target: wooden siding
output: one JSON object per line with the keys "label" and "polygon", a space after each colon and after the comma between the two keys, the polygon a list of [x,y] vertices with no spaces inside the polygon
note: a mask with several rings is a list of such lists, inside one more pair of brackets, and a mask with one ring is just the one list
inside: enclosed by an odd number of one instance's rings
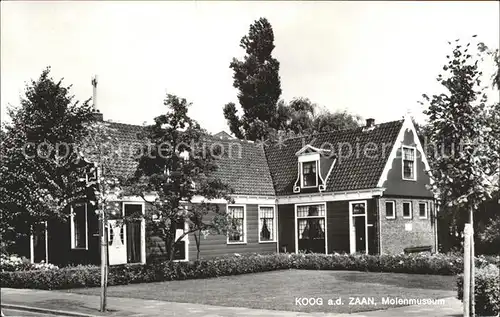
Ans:
{"label": "wooden siding", "polygon": [[89,203],[88,208],[87,216],[88,224],[88,250],[82,249],[71,249],[71,237],[70,220],[64,221],[49,221],[47,226],[48,234],[48,252],[49,262],[57,265],[78,264],[96,264],[100,263],[99,234],[98,218],[94,211],[93,207]]}
{"label": "wooden siding", "polygon": [[[203,235],[200,244],[200,259],[204,259],[229,255],[236,253],[241,254],[256,253],[263,254],[276,252],[276,242],[259,243],[258,209],[258,205],[254,204],[246,204],[247,229],[246,227],[247,242],[244,244],[227,244],[227,235],[208,235],[204,240]],[[193,235],[189,235],[189,244],[188,248],[189,252],[189,260],[196,260],[197,252],[195,239],[194,239]],[[226,210],[226,204],[220,204],[219,207],[222,210]]]}
{"label": "wooden siding", "polygon": [[349,201],[333,201],[331,202],[327,202],[327,215],[328,237],[328,253],[349,253]]}
{"label": "wooden siding", "polygon": [[278,237],[279,245],[279,252],[283,252],[294,253],[295,251],[295,215],[294,204],[288,204],[284,205],[278,205],[278,221],[279,227],[278,231],[279,239]]}

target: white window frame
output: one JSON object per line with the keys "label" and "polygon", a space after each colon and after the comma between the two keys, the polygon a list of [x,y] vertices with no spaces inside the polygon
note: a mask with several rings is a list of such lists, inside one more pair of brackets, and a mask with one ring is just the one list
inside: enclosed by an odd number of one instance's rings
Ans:
{"label": "white window frame", "polygon": [[[71,206],[70,215],[70,225],[71,245],[71,249],[78,250],[88,250],[88,204],[84,203],[84,204],[76,204],[75,206]],[[76,246],[75,233],[76,233],[75,220],[74,207],[77,206],[81,206],[83,205],[85,208],[85,212],[84,210],[85,216],[85,246],[83,247],[78,247]]]}
{"label": "white window frame", "polygon": [[[417,179],[417,151],[416,147],[404,145],[402,145],[401,150],[401,154],[402,174],[402,179],[405,180],[412,181],[416,181]],[[405,159],[404,152],[405,149],[408,149],[413,150],[414,154],[413,167],[413,178],[407,178],[405,177],[404,168],[404,163]]]}
{"label": "white window frame", "polygon": [[[428,211],[429,209],[428,202],[419,202],[419,210],[418,208],[419,212],[419,219],[428,219]],[[425,206],[425,216],[422,216],[420,212],[420,206],[423,205]]]}
{"label": "white window frame", "polygon": [[[312,202],[308,203],[303,203],[295,204],[294,207],[295,216],[294,214],[294,220],[295,228],[294,226],[295,246],[295,253],[298,254],[299,252],[298,248],[299,246],[298,242],[299,238],[298,229],[298,220],[301,219],[325,219],[325,254],[328,254],[328,222],[327,217],[328,211],[326,202]],[[324,216],[316,216],[298,217],[298,208],[296,207],[303,206],[316,206],[319,205],[324,205],[325,211],[325,212]]]}
{"label": "white window frame", "polygon": [[[413,203],[408,201],[404,201],[402,204],[402,209],[403,219],[413,219]],[[409,204],[410,208],[409,209],[410,214],[409,216],[405,216],[404,213],[404,206],[405,204]]]}
{"label": "white window frame", "polygon": [[[396,219],[396,202],[392,200],[388,200],[386,201],[385,202],[385,218],[388,219]],[[392,216],[387,216],[387,203],[391,203],[392,205]]]}
{"label": "white window frame", "polygon": [[[258,205],[258,235],[259,243],[275,243],[276,241],[276,235],[277,237],[276,230],[277,226],[276,225],[276,218],[277,220],[276,214],[276,210],[275,205]],[[262,241],[260,233],[261,227],[262,222],[261,221],[260,211],[262,207],[269,208],[273,208],[273,226],[272,231],[273,229],[272,239],[270,240],[266,240]]]}
{"label": "white window frame", "polygon": [[[301,184],[301,188],[317,188],[318,186],[318,176],[319,172],[318,168],[319,168],[318,160],[303,160],[305,161],[300,161],[300,170]],[[311,186],[305,186],[304,183],[303,164],[306,163],[311,163],[314,162],[315,164],[316,175],[315,180],[315,185]]]}
{"label": "white window frame", "polygon": [[229,208],[232,207],[243,207],[243,241],[230,241],[229,238],[229,234],[227,234],[227,244],[230,245],[247,244],[247,237],[248,233],[247,228],[247,214],[246,205],[242,204],[228,204],[226,207],[226,211],[229,215]]}

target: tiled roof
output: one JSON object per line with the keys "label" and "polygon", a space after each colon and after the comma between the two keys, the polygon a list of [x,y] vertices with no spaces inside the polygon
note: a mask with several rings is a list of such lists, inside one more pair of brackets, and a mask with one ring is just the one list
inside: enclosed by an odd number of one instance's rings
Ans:
{"label": "tiled roof", "polygon": [[[235,194],[246,195],[278,195],[293,194],[293,186],[297,178],[297,158],[294,154],[307,144],[324,149],[332,149],[337,159],[327,182],[326,191],[336,191],[374,188],[377,184],[394,143],[403,124],[403,120],[377,124],[372,130],[366,131],[362,128],[317,134],[312,136],[291,138],[274,145],[267,145],[264,150],[263,145],[235,139],[227,140],[212,138],[213,142],[220,144],[227,150],[231,149],[231,156],[228,152],[218,160],[218,169],[214,174],[235,190]],[[109,122],[114,134],[123,149],[122,156],[114,162],[113,169],[123,176],[129,176],[134,173],[137,163],[131,153],[141,145],[137,135],[144,130],[143,126]],[[363,155],[363,150],[368,147],[368,155]],[[349,156],[349,148],[353,149]]]}
{"label": "tiled roof", "polygon": [[[235,194],[248,195],[274,195],[274,190],[263,147],[259,145],[249,142],[235,139],[231,140],[213,139],[213,142],[223,146],[228,152],[217,160],[218,169],[214,174],[235,190]],[[121,149],[121,153],[120,158],[114,161],[111,168],[118,174],[125,177],[130,176],[135,172],[137,163],[134,157],[134,151],[140,147],[141,143],[136,135],[145,130],[144,126],[125,124],[113,122],[108,122],[111,129],[110,133],[118,142]]]}
{"label": "tiled roof", "polygon": [[[323,133],[305,137],[292,138],[265,148],[268,164],[274,183],[275,191],[277,195],[293,194],[293,186],[297,178],[297,158],[294,154],[307,144],[318,148],[331,149],[338,158],[327,181],[326,192],[335,191],[375,188],[379,180],[393,145],[396,140],[404,120],[377,124],[372,130],[365,131],[362,127],[354,129]],[[367,149],[367,155],[364,154],[364,149]],[[350,147],[352,155],[348,155]]]}
{"label": "tiled roof", "polygon": [[119,158],[111,162],[111,167],[114,173],[124,177],[132,176],[136,169],[138,163],[135,159],[135,151],[140,149],[142,143],[138,137],[138,134],[144,131],[145,127],[143,126],[111,122],[106,122],[109,126],[110,130],[109,131],[111,136],[118,141],[118,149],[120,152]]}
{"label": "tiled roof", "polygon": [[218,169],[214,174],[224,182],[232,187],[236,194],[249,195],[268,195],[273,196],[275,195],[272,181],[264,150],[262,145],[236,139],[230,140],[219,140],[213,141],[223,146],[226,152],[218,161]]}

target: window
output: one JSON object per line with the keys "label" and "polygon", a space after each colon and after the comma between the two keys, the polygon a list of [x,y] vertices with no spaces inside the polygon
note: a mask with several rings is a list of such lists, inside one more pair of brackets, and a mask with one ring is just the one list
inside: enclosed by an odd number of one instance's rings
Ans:
{"label": "window", "polygon": [[396,218],[395,211],[395,202],[393,201],[386,201],[385,205],[386,207],[386,218],[389,219],[394,219]]}
{"label": "window", "polygon": [[244,206],[228,206],[228,213],[230,225],[228,236],[228,243],[246,243],[246,227],[245,210]]}
{"label": "window", "polygon": [[275,210],[274,206],[259,206],[259,242],[275,242]]}
{"label": "window", "polygon": [[415,159],[415,155],[416,151],[415,148],[403,146],[402,149],[403,155],[402,160],[403,158],[403,179],[406,180],[416,180],[416,174],[415,167],[416,169]]}
{"label": "window", "polygon": [[87,204],[80,204],[72,207],[71,210],[70,222],[71,240],[71,249],[87,249],[88,247],[87,243],[88,239],[87,211]]}
{"label": "window", "polygon": [[412,206],[411,202],[403,202],[403,218],[406,219],[412,219]]}
{"label": "window", "polygon": [[422,219],[427,219],[427,213],[428,207],[427,203],[419,203],[419,218]]}
{"label": "window", "polygon": [[302,162],[302,177],[303,187],[316,187],[317,185],[317,162],[315,161],[311,161],[307,162]]}
{"label": "window", "polygon": [[326,204],[322,203],[321,204],[303,205],[296,205],[297,227],[297,251],[309,253],[309,252],[316,253],[326,253]]}

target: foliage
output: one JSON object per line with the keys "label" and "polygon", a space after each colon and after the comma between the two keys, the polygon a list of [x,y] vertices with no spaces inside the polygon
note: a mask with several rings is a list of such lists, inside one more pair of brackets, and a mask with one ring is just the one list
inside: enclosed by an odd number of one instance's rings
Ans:
{"label": "foliage", "polygon": [[[143,198],[153,209],[151,218],[155,217],[157,221],[152,222],[155,231],[165,241],[170,261],[174,258],[174,244],[187,234],[193,232],[207,230],[224,231],[227,226],[227,219],[225,211],[219,210],[218,206],[206,201],[222,198],[230,201],[231,189],[213,174],[217,170],[216,158],[224,154],[219,147],[211,147],[207,133],[192,119],[187,114],[190,104],[184,99],[168,93],[164,102],[167,109],[166,113],[155,118],[155,124],[148,127],[145,137],[148,142],[142,153],[135,176],[131,181],[128,191]],[[193,196],[201,196],[206,200],[200,204],[191,204]],[[184,233],[176,238],[176,229],[182,229]],[[215,216],[208,222],[206,217],[210,212]],[[147,198],[147,194],[155,194],[154,200]],[[184,222],[188,224],[188,230],[185,230]]]}
{"label": "foliage", "polygon": [[238,99],[244,114],[239,117],[234,103],[225,104],[224,115],[227,120],[231,131],[236,137],[241,139],[245,137],[251,140],[266,138],[268,133],[268,127],[276,128],[275,123],[272,119],[276,114],[278,101],[282,91],[279,73],[279,62],[271,55],[274,48],[274,35],[272,27],[268,20],[262,17],[251,25],[248,34],[241,39],[240,46],[244,49],[246,54],[242,61],[234,58],[229,67],[234,70],[233,80],[233,86],[239,90]]}
{"label": "foliage", "polygon": [[448,62],[443,68],[445,75],[439,75],[437,79],[446,90],[445,93],[431,96],[423,95],[430,108],[424,112],[429,118],[428,142],[434,148],[431,152],[431,173],[434,180],[433,189],[448,206],[464,207],[476,210],[481,203],[490,198],[492,194],[498,187],[492,180],[494,175],[498,173],[499,163],[499,144],[494,131],[499,123],[492,119],[495,108],[487,105],[487,97],[481,84],[482,73],[479,69],[480,52],[474,56],[470,43],[463,46],[457,41],[451,56],[447,56]]}
{"label": "foliage", "polygon": [[52,264],[46,263],[31,263],[28,259],[24,257],[20,257],[16,255],[7,255],[2,253],[0,256],[0,272],[13,271],[17,271],[40,270],[49,270],[58,269],[58,267]]}
{"label": "foliage", "polygon": [[9,108],[9,114],[12,120],[2,128],[0,153],[2,164],[0,168],[0,210],[1,218],[0,233],[2,241],[16,241],[20,235],[28,234],[33,224],[50,219],[66,219],[65,207],[72,202],[86,196],[85,188],[81,186],[81,179],[84,169],[73,146],[85,133],[85,123],[92,120],[92,109],[87,100],[81,104],[70,94],[71,86],[64,86],[62,80],[54,81],[50,76],[50,68],[46,68],[36,81],[32,80],[27,84],[19,106]]}
{"label": "foliage", "polygon": [[[500,274],[499,267],[492,264],[478,269],[475,275],[475,301],[476,313],[480,316],[497,316],[500,312]],[[463,276],[462,274],[457,277],[457,295],[458,299],[463,300]]]}
{"label": "foliage", "polygon": [[[134,283],[145,283],[162,281],[209,278],[287,269],[330,270],[341,270],[404,273],[422,274],[453,275],[461,273],[463,268],[463,256],[438,254],[361,255],[335,254],[330,255],[320,254],[282,254],[261,255],[255,254],[226,256],[218,258],[192,262],[170,262],[151,263],[144,265],[123,265],[110,267],[109,276],[109,285],[124,285]],[[82,287],[94,287],[100,284],[100,272],[98,267],[92,266],[78,266],[49,271],[5,272],[0,273],[2,287],[50,289],[60,289]],[[476,265],[480,268],[487,266],[491,261],[498,263],[500,258],[496,259],[476,258]]]}

